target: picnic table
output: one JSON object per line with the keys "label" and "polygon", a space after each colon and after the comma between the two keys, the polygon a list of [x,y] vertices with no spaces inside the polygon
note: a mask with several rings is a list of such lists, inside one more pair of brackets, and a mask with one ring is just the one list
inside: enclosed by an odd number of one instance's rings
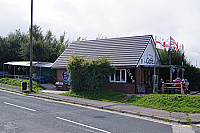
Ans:
{"label": "picnic table", "polygon": [[56,82],[55,85],[56,88],[54,89],[61,90],[69,90],[70,88],[69,84],[67,83],[60,82]]}
{"label": "picnic table", "polygon": [[162,86],[161,90],[162,88],[162,94],[163,92],[164,94],[165,90],[176,90],[174,89],[179,90],[181,91],[181,94],[185,94],[183,88],[183,82],[180,82],[176,83],[178,82],[172,83],[164,83],[163,81]]}

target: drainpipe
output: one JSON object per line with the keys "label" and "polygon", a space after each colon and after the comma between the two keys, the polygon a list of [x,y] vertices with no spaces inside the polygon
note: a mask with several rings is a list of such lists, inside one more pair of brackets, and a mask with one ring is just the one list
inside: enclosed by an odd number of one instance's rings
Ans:
{"label": "drainpipe", "polygon": [[136,88],[137,90],[137,74],[136,65],[135,68],[135,95],[137,93]]}

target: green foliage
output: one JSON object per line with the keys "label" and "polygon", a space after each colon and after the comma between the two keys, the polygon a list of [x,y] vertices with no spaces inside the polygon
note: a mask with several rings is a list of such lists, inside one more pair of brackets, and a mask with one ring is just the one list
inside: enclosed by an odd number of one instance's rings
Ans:
{"label": "green foliage", "polygon": [[[33,60],[38,61],[54,62],[58,57],[61,53],[62,54],[67,47],[70,42],[68,38],[65,42],[65,32],[64,34],[60,36],[60,39],[56,39],[56,38],[50,30],[48,30],[46,34],[43,34],[42,29],[40,26],[34,25],[33,28]],[[0,61],[0,70],[2,70],[3,63],[10,61],[16,61],[29,60],[30,58],[30,31],[29,29],[29,33],[23,33],[19,30],[15,30],[17,31],[9,33],[6,37],[0,37],[0,54],[1,52]]]}
{"label": "green foliage", "polygon": [[[56,38],[50,30],[47,31],[46,35],[43,35],[42,30],[42,28],[36,25],[34,25],[33,28],[33,60],[39,61],[54,62],[58,57],[67,47],[70,42],[69,43],[69,38],[66,42],[65,39],[65,32],[64,34],[60,36],[60,40],[57,40]],[[27,42],[22,44],[20,50],[21,48],[20,54],[23,60],[29,60],[30,52],[30,40]]]}
{"label": "green foliage", "polygon": [[73,55],[72,54],[68,60],[70,62],[67,65],[67,70],[70,74],[70,85],[73,90],[76,90],[87,89],[87,82],[86,82],[88,78],[87,73],[87,69],[89,62],[82,57]]}
{"label": "green foliage", "polygon": [[[21,87],[21,82],[28,82],[29,85],[30,81],[25,79],[18,79],[4,78],[0,78],[0,83],[7,84],[9,85]],[[32,82],[33,89],[37,91],[38,90],[43,90],[46,89],[37,83],[38,82],[33,81]]]}
{"label": "green foliage", "polygon": [[198,95],[181,95],[175,94],[171,95],[167,94],[152,94],[148,95],[134,95],[129,98],[126,102],[127,104],[131,104],[133,105],[146,107],[159,109],[166,110],[172,112],[177,112],[194,113],[200,113],[200,96]]}
{"label": "green foliage", "polygon": [[84,58],[86,56],[81,57],[79,56],[71,55],[69,59],[66,60],[68,60],[67,69],[70,74],[70,84],[72,89],[75,90],[80,90],[87,89],[94,90],[103,89],[108,82],[109,80],[108,76],[115,72],[115,67],[111,66],[109,61],[105,58],[107,57],[97,58],[95,59],[90,62],[88,61]]}
{"label": "green foliage", "polygon": [[196,90],[200,91],[199,87],[200,89],[200,68],[198,68],[192,65],[186,64],[186,69],[185,73],[184,73],[186,78],[187,78],[190,83],[189,87],[190,87],[191,90]]}
{"label": "green foliage", "polygon": [[[169,65],[170,59],[170,49],[171,51],[171,64],[174,65],[180,65],[181,67],[182,63],[182,54],[180,51],[179,53],[175,51],[175,50],[170,48],[168,51],[166,51],[162,49],[158,49],[159,54],[161,58],[161,63],[164,65]],[[185,55],[184,57],[184,64],[186,64]]]}
{"label": "green foliage", "polygon": [[62,94],[63,95],[71,96],[75,97],[86,98],[96,100],[105,101],[114,102],[118,102],[116,103],[122,102],[122,100],[125,96],[125,94],[117,93],[119,92],[114,92],[110,90],[106,90],[102,89],[103,90],[85,90],[77,91],[71,90],[67,92]]}
{"label": "green foliage", "polygon": [[13,33],[8,34],[8,36],[4,38],[0,37],[0,54],[1,52],[0,61],[0,69],[2,69],[3,63],[9,61],[16,61],[21,60],[20,53],[19,55],[20,51],[21,44],[27,42],[27,36],[25,34],[21,33],[21,31],[19,30],[17,30]]}
{"label": "green foliage", "polygon": [[115,68],[110,65],[110,63],[105,56],[101,58],[97,58],[94,60],[92,60],[89,64],[87,72],[88,70],[88,76],[89,78],[87,79],[89,88],[95,90],[104,88],[104,86],[108,83],[109,79],[109,76],[114,73],[115,69]]}
{"label": "green foliage", "polygon": [[139,95],[132,95],[132,96],[128,98],[128,100],[124,102],[123,100],[126,96],[127,95],[123,94],[102,89],[103,90],[71,90],[67,92],[62,94],[63,95],[71,96],[75,97],[86,98],[96,100],[113,102],[130,104],[133,105],[137,106],[141,106],[151,108],[160,109],[165,110],[171,112],[175,112],[194,113],[200,113],[200,95],[185,95],[175,94],[171,95],[167,94],[159,94]]}
{"label": "green foliage", "polygon": [[[44,34],[41,27],[37,25],[33,25],[33,60],[36,61],[53,62],[61,55],[71,42],[66,36],[65,32],[58,37],[60,39],[57,39],[55,35],[54,36],[50,29]],[[1,52],[0,59],[0,71],[4,70],[3,69],[3,63],[10,61],[21,61],[26,60],[26,61],[30,60],[30,27],[28,33],[24,33],[19,30],[10,33],[5,37],[1,37],[0,35],[0,54]],[[88,38],[84,37],[79,37],[78,36],[77,41],[84,41]],[[102,34],[101,37],[99,34],[98,38],[103,38]]]}

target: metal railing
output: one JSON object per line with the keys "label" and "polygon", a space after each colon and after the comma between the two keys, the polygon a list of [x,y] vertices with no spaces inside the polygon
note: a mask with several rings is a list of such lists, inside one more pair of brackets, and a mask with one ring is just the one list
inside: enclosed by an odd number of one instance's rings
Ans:
{"label": "metal railing", "polygon": [[7,77],[8,78],[21,79],[29,79],[29,75],[4,75],[1,77],[6,78]]}

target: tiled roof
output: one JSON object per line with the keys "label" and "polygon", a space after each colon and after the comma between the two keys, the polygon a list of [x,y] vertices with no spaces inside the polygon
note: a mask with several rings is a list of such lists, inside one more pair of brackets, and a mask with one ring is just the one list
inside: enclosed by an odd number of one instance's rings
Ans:
{"label": "tiled roof", "polygon": [[105,55],[106,55],[110,62],[111,61],[112,61],[112,65],[119,67],[126,66],[136,66],[142,54],[152,38],[153,38],[152,35],[146,35],[142,36],[122,37],[118,38],[102,39],[97,40],[77,41],[72,43],[58,58],[54,63],[51,68],[66,68],[67,64],[66,58],[69,58],[72,53],[79,56],[88,55],[89,57],[85,58],[89,60],[94,59],[97,57],[101,57]]}

